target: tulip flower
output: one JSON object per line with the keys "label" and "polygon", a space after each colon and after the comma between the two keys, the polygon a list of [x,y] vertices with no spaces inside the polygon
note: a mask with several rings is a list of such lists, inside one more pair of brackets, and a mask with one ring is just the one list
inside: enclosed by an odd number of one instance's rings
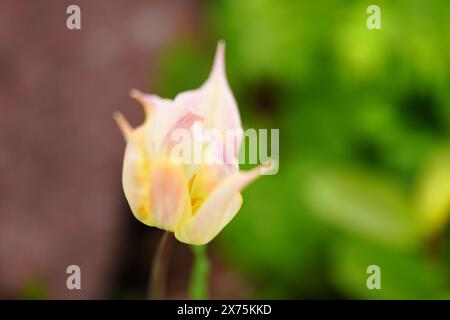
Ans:
{"label": "tulip flower", "polygon": [[225,76],[224,51],[224,43],[219,43],[216,53],[213,67],[208,79],[199,89],[180,93],[173,100],[167,99],[133,90],[130,95],[142,104],[145,114],[145,120],[143,124],[133,129],[121,114],[116,114],[115,118],[127,142],[124,158],[122,181],[125,195],[135,217],[145,224],[172,232],[179,241],[189,244],[202,245],[209,242],[230,222],[240,209],[243,200],[240,192],[255,179],[270,169],[263,165],[248,171],[239,171],[237,155],[242,139],[242,135],[237,135],[237,148],[223,148],[225,141],[215,141],[219,145],[217,157],[236,159],[231,163],[218,161],[213,163],[175,163],[170,156],[174,145],[170,135],[177,129],[189,129],[197,122],[201,122],[204,127],[222,131],[229,130],[243,131],[238,108]]}

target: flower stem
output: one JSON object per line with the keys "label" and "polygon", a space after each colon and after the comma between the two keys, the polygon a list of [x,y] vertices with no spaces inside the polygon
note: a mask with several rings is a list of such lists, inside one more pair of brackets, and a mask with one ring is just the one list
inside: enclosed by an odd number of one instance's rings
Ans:
{"label": "flower stem", "polygon": [[165,231],[158,245],[153,261],[149,286],[149,291],[148,295],[150,299],[156,300],[160,300],[166,298],[167,271],[173,239],[173,236],[169,232]]}
{"label": "flower stem", "polygon": [[197,300],[201,300],[208,299],[208,281],[209,267],[209,263],[206,250],[206,246],[191,246],[191,249],[194,255],[194,259],[191,274],[189,289],[189,293],[191,298]]}

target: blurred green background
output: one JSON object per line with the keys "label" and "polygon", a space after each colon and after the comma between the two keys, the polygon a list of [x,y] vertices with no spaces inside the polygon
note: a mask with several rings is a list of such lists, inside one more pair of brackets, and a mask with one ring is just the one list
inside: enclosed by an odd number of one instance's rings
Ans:
{"label": "blurred green background", "polygon": [[[253,289],[249,298],[316,298],[435,299],[450,298],[450,237],[448,225],[450,208],[450,1],[297,1],[273,1],[265,0],[223,1],[204,2],[202,33],[197,39],[187,38],[174,42],[159,58],[157,83],[150,90],[166,97],[174,97],[178,92],[198,87],[208,75],[217,39],[225,40],[228,79],[239,105],[244,128],[280,128],[280,169],[277,175],[263,177],[244,192],[244,205],[237,216],[213,244],[233,268],[251,282]],[[367,8],[372,3],[381,7],[381,30],[370,30],[366,28]],[[381,290],[367,290],[367,267],[373,264],[381,267]]]}

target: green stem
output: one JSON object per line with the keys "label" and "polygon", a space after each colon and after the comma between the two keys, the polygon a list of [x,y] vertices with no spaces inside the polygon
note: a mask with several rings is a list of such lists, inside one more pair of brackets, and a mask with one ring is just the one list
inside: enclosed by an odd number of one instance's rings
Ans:
{"label": "green stem", "polygon": [[164,299],[166,295],[167,271],[173,239],[172,235],[166,231],[163,235],[159,243],[154,257],[153,262],[150,279],[148,295],[149,299],[158,300]]}
{"label": "green stem", "polygon": [[208,299],[208,285],[209,263],[207,253],[206,246],[191,246],[191,249],[194,256],[193,264],[191,274],[189,289],[189,293],[191,298],[197,300],[203,300]]}

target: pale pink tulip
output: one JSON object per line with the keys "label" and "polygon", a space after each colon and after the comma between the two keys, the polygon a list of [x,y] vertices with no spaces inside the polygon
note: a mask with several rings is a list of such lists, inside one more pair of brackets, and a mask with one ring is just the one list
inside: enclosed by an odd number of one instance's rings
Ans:
{"label": "pale pink tulip", "polygon": [[[149,95],[133,90],[130,95],[137,99],[143,106],[145,113],[145,120],[143,124],[133,129],[121,114],[116,114],[115,118],[125,137],[127,142],[124,158],[122,181],[125,195],[135,217],[147,225],[173,232],[178,240],[185,243],[199,245],[208,243],[230,222],[239,210],[242,204],[241,190],[263,173],[269,169],[263,166],[258,167],[246,172],[240,172],[237,161],[232,164],[176,164],[171,160],[170,153],[172,146],[170,137],[174,130],[182,128],[188,129],[197,121],[201,121],[206,128],[241,130],[241,122],[237,105],[226,79],[224,60],[224,43],[219,43],[216,53],[213,69],[207,81],[198,89],[178,94],[174,100],[163,99],[155,95]],[[238,134],[236,148],[218,148],[235,160],[243,137]],[[225,156],[218,153],[219,158]]]}

